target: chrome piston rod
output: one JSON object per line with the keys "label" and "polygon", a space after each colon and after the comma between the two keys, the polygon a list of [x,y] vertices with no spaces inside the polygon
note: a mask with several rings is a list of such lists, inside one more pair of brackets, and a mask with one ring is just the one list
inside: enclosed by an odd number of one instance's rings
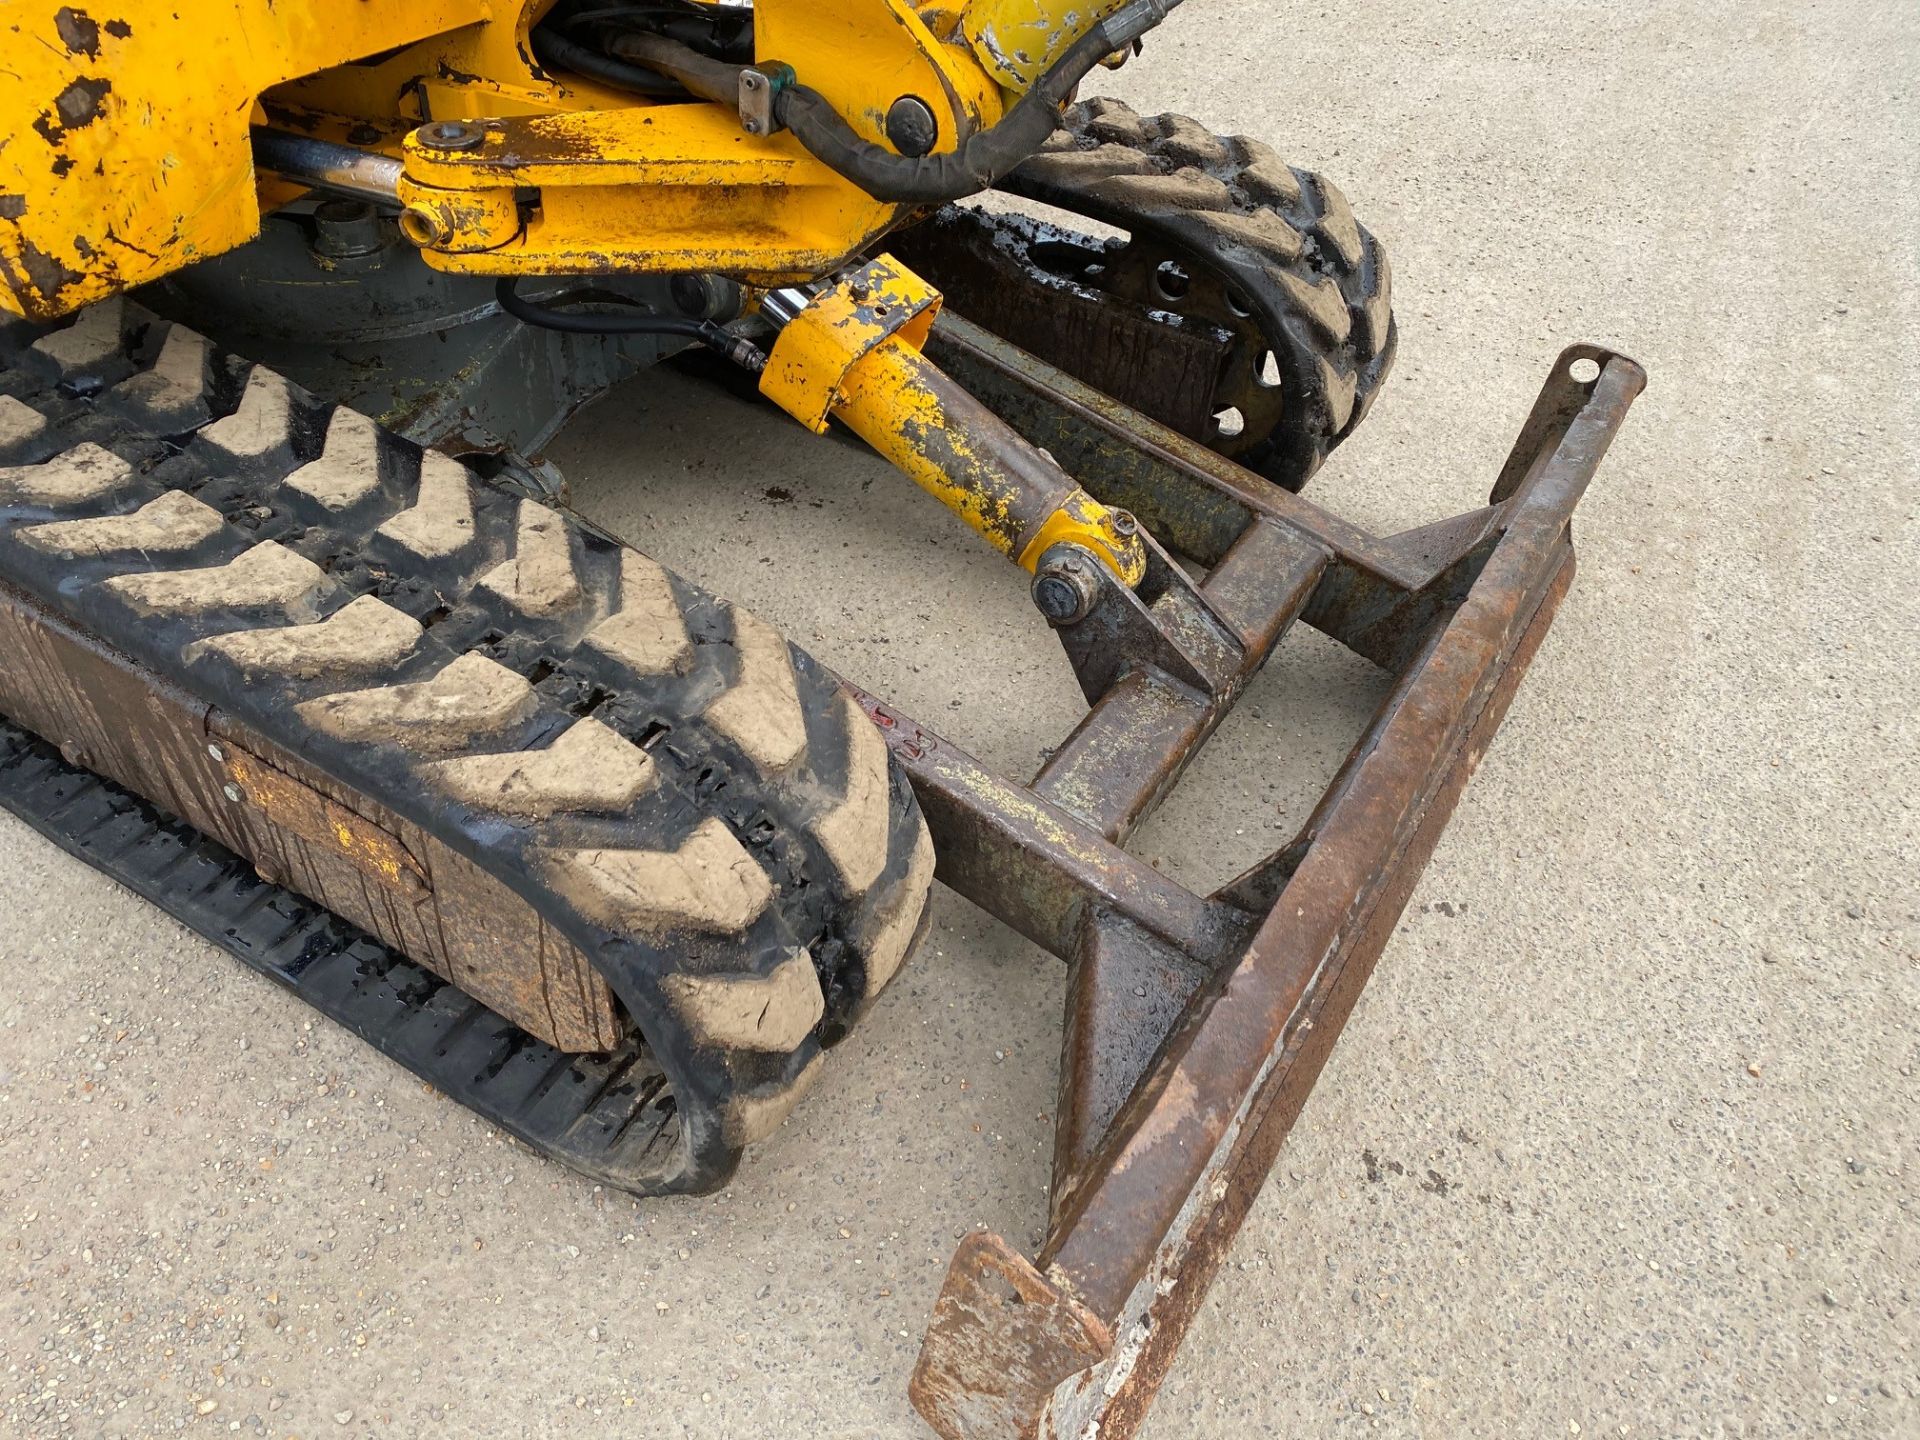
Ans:
{"label": "chrome piston rod", "polygon": [[255,126],[251,135],[256,167],[317,188],[389,206],[398,206],[398,185],[404,169],[401,161],[378,153],[283,130]]}

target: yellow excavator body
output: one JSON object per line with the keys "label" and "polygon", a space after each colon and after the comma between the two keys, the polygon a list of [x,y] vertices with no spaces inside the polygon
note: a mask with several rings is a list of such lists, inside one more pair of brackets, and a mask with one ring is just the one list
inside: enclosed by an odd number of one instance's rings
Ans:
{"label": "yellow excavator body", "polygon": [[[822,277],[901,218],[903,206],[877,201],[813,157],[789,132],[747,134],[738,118],[708,105],[659,104],[542,66],[529,35],[554,0],[358,0],[352,5],[290,4],[280,0],[127,0],[91,9],[41,0],[15,0],[4,17],[13,61],[0,100],[0,236],[0,305],[41,322],[239,246],[259,234],[261,213],[303,192],[256,169],[250,130],[274,122],[404,159],[409,234],[438,266],[494,274],[715,272],[775,284]],[[1047,62],[1119,7],[1116,3],[1061,6],[1054,0],[981,0],[958,11],[897,0],[764,0],[754,8],[756,58],[803,76],[860,138],[884,144],[890,107],[915,96],[934,119],[933,154],[996,122]],[[435,120],[478,123],[487,137],[471,150],[436,147],[408,137]]]}

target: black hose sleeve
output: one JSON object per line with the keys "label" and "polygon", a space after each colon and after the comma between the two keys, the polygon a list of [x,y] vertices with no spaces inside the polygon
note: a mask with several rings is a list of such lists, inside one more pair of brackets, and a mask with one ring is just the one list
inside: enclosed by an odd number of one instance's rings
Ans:
{"label": "black hose sleeve", "polygon": [[698,97],[734,109],[739,104],[739,76],[745,67],[705,56],[690,47],[656,33],[633,31],[611,37],[607,43],[608,52],[622,60],[632,61],[669,75],[689,92]]}
{"label": "black hose sleeve", "polygon": [[[1135,0],[1076,42],[993,127],[970,136],[954,151],[915,158],[903,156],[861,137],[822,95],[805,85],[787,85],[775,99],[776,116],[817,159],[882,203],[932,206],[980,193],[1036,153],[1059,126],[1061,110],[1079,84],[1104,57],[1128,46],[1163,19],[1183,0]],[[610,53],[670,76],[699,98],[731,107],[738,106],[741,66],[715,60],[658,33],[628,32],[608,41]]]}
{"label": "black hose sleeve", "polygon": [[1060,112],[1082,80],[1104,57],[1130,45],[1175,8],[1182,0],[1139,0],[1081,37],[993,127],[970,136],[955,151],[914,158],[902,156],[862,138],[822,96],[801,84],[787,87],[776,100],[776,115],[816,158],[881,202],[931,206],[961,199],[984,190],[1039,151],[1060,124]]}
{"label": "black hose sleeve", "polygon": [[498,281],[495,298],[503,311],[524,324],[571,334],[666,336],[697,340],[744,367],[757,372],[765,367],[766,357],[757,347],[714,321],[647,312],[617,313],[571,311],[540,305],[517,294],[518,279],[509,276]]}
{"label": "black hose sleeve", "polygon": [[530,33],[534,55],[543,68],[569,70],[621,90],[638,95],[667,98],[683,97],[687,90],[677,79],[610,57],[601,51],[571,39],[548,26],[536,26]]}
{"label": "black hose sleeve", "polygon": [[996,125],[969,138],[957,150],[915,158],[904,157],[859,136],[829,102],[809,87],[794,84],[780,93],[776,114],[812,155],[875,199],[887,203],[938,205],[979,193],[1038,151],[1060,124],[1060,111],[1027,95]]}

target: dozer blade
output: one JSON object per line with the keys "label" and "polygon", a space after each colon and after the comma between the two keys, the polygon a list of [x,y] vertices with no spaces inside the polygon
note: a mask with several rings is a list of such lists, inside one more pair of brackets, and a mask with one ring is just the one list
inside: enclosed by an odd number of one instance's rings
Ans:
{"label": "dozer blade", "polygon": [[[0,800],[552,1155],[640,1192],[712,1186],[784,1111],[909,951],[922,920],[935,840],[943,880],[1069,965],[1047,1238],[1030,1258],[996,1235],[970,1234],[952,1262],[909,1391],[945,1440],[1116,1440],[1133,1434],[1574,576],[1571,517],[1646,377],[1629,358],[1581,345],[1558,360],[1484,507],[1400,534],[1373,535],[951,314],[933,325],[924,358],[994,423],[980,461],[1037,450],[1107,509],[1128,511],[1146,556],[1139,584],[1084,565],[1071,607],[1042,604],[1043,584],[1075,573],[1058,545],[1039,556],[1034,589],[1089,700],[1089,713],[1026,786],[1001,777],[880,699],[843,688],[764,628],[584,525],[381,437],[354,463],[358,422],[127,308],[48,336],[0,333],[0,714]],[[1389,696],[1295,840],[1211,894],[1189,889],[1124,848],[1299,621],[1390,673]]]}
{"label": "dozer blade", "polygon": [[55,332],[0,332],[0,718],[0,802],[311,1001],[432,1082],[563,1162],[636,1193],[712,1189],[784,1115],[910,952],[923,923],[933,855],[911,790],[875,728],[837,681],[769,628],[566,513],[514,495],[119,300]]}
{"label": "dozer blade", "polygon": [[[1056,626],[1091,704],[1088,715],[1025,787],[990,773],[945,739],[868,698],[914,783],[939,847],[941,879],[1068,963],[1048,1232],[1032,1257],[992,1233],[969,1234],[952,1261],[909,1389],[917,1408],[944,1440],[1120,1440],[1136,1434],[1229,1248],[1574,577],[1571,517],[1646,377],[1634,361],[1594,346],[1574,346],[1556,364],[1483,508],[1396,535],[1373,536],[950,314],[935,327],[928,355],[1032,445],[1043,447],[1101,503],[1130,510],[1153,540],[1148,581],[1136,592],[1097,580],[1090,605]],[[1123,848],[1299,620],[1382,666],[1394,679],[1385,702],[1296,839],[1211,895],[1190,890]]]}

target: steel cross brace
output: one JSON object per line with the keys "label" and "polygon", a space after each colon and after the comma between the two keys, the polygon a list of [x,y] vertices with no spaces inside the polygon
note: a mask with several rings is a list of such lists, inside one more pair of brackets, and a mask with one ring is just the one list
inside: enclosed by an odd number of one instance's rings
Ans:
{"label": "steel cross brace", "polygon": [[[1395,537],[1376,538],[1128,409],[951,315],[936,328],[930,353],[1032,444],[1044,447],[1102,503],[1134,511],[1159,543],[1208,569],[1203,585],[1163,572],[1161,590],[1120,621],[1101,607],[1062,634],[1092,705],[1088,716],[1028,787],[1008,782],[872,696],[860,696],[913,781],[938,846],[940,879],[1070,964],[1049,1235],[1032,1261],[995,1234],[970,1235],[954,1258],[910,1385],[914,1405],[947,1440],[1113,1440],[1136,1433],[1211,1282],[1574,576],[1570,517],[1646,378],[1635,362],[1595,346],[1574,346],[1558,360],[1484,509]],[[1299,836],[1211,897],[1195,894],[1125,852],[1123,841],[1165,795],[1297,618],[1395,672],[1392,691]]]}

